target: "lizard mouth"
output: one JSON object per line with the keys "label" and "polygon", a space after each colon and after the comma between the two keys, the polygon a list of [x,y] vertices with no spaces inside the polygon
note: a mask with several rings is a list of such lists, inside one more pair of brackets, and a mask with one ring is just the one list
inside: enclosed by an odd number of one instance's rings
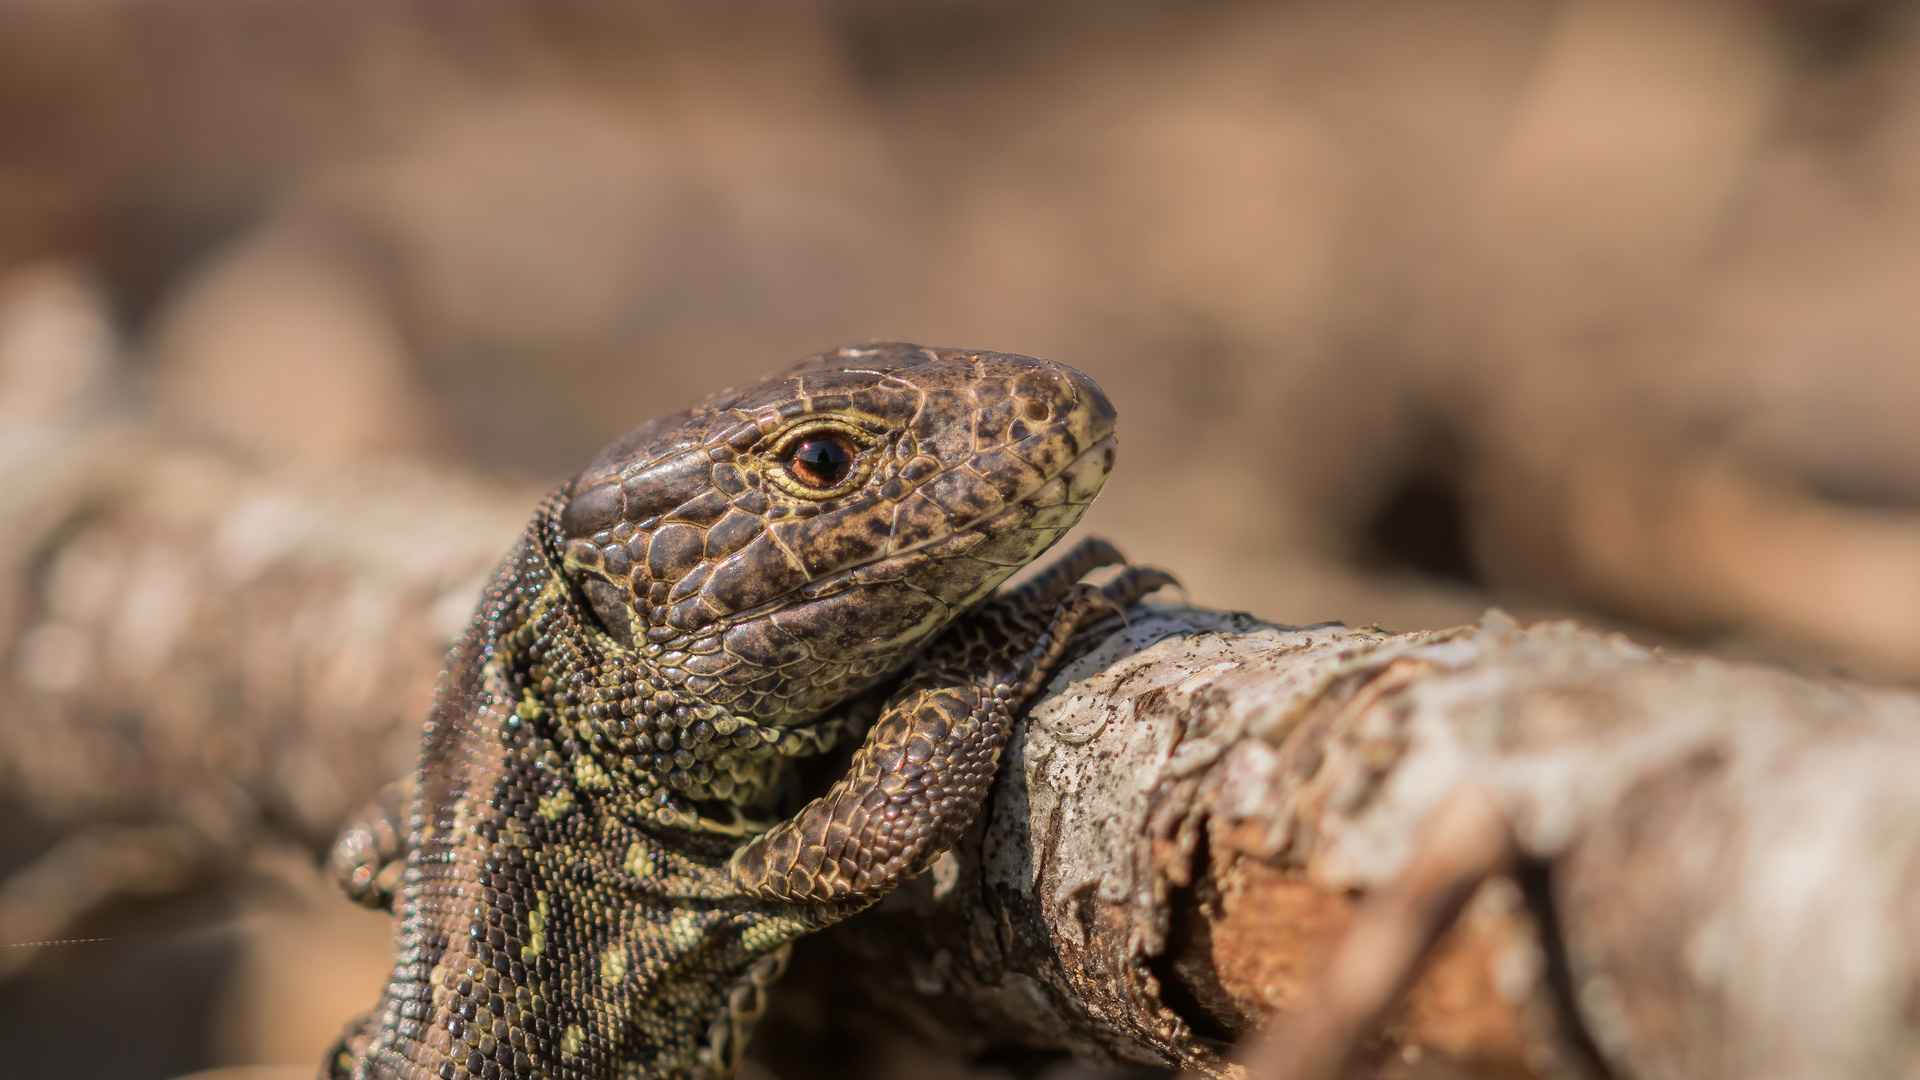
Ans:
{"label": "lizard mouth", "polygon": [[920,553],[939,554],[962,554],[981,539],[992,525],[1017,517],[1026,528],[1064,531],[1073,525],[1098,493],[1111,471],[1117,450],[1117,438],[1111,433],[1070,461],[1064,468],[1028,493],[1007,502],[1004,506],[953,529],[950,534],[899,549],[879,558],[876,563],[892,556]]}

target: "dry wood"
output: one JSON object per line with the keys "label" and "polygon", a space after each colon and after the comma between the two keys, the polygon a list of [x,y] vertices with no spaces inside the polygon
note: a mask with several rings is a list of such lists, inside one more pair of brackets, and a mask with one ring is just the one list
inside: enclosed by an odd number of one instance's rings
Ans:
{"label": "dry wood", "polygon": [[[1287,629],[1243,615],[1151,607],[1093,637],[1025,721],[984,818],[934,871],[816,944],[760,1049],[785,1077],[805,1075],[801,1038],[836,1023],[897,1031],[966,1055],[1017,1047],[1223,1076],[1236,1041],[1272,1025],[1257,1072],[1325,1076],[1353,1060],[1383,1076],[1919,1076],[1920,698],[1699,658],[1671,658],[1563,623],[1523,629],[1496,613],[1477,627],[1396,636],[1334,627]],[[264,465],[127,420],[85,376],[9,391],[0,459],[16,482],[0,487],[0,768],[9,825],[33,818],[60,835],[0,883],[5,944],[60,937],[101,904],[193,888],[242,864],[249,846],[292,838],[317,850],[345,812],[403,766],[446,638],[529,500],[443,474],[390,465],[320,473]],[[24,968],[34,949],[0,955],[0,974]]]}
{"label": "dry wood", "polygon": [[263,462],[134,409],[89,295],[74,282],[52,276],[8,287],[35,293],[24,317],[0,297],[0,517],[0,832],[10,840],[0,860],[0,979],[22,972],[52,942],[77,936],[89,914],[231,880],[257,846],[291,842],[319,852],[349,812],[410,767],[443,655],[466,621],[486,574],[524,522],[532,498],[459,472],[396,460],[324,465]]}
{"label": "dry wood", "polygon": [[[1916,981],[1920,912],[1920,698],[1710,659],[1669,657],[1562,622],[1525,629],[1494,611],[1477,627],[1402,635],[1328,627],[1298,630],[1192,609],[1146,609],[1056,679],[1015,740],[986,818],[934,872],[828,938],[830,979],[807,992],[855,997],[932,1044],[971,1054],[1013,1046],[1068,1049],[1087,1057],[1234,1076],[1227,1044],[1277,1019],[1276,1036],[1253,1060],[1254,1076],[1335,1076],[1350,1058],[1380,1076],[1886,1077],[1920,1075]],[[766,1061],[793,1060],[781,1045],[766,1046]]]}

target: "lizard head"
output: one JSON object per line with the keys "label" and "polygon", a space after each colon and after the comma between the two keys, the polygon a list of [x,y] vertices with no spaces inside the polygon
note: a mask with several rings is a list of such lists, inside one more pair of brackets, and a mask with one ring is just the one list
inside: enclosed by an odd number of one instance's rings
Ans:
{"label": "lizard head", "polygon": [[1046,549],[1075,523],[1104,483],[1114,459],[1114,410],[1095,382],[1068,366],[1016,355],[881,344],[840,349],[714,395],[686,412],[648,422],[610,445],[574,479],[548,533],[564,573],[591,619],[597,651],[656,670],[706,701],[773,723],[801,723],[898,668],[930,637]]}

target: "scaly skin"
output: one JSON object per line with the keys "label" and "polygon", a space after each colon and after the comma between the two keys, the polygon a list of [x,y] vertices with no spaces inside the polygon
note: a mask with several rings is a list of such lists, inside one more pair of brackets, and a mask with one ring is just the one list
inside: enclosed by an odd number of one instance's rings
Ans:
{"label": "scaly skin", "polygon": [[[322,1073],[355,1077],[724,1078],[732,1073],[793,938],[849,916],[929,865],[974,817],[990,783],[1014,713],[1048,677],[1076,624],[1167,583],[1166,575],[1129,567],[1102,589],[1078,583],[1089,570],[1121,561],[1110,545],[1089,540],[1019,590],[992,592],[1072,526],[1103,484],[1114,458],[1113,411],[1095,383],[1070,368],[1024,357],[889,344],[839,350],[764,377],[628,433],[541,505],[452,655],[426,734],[407,829],[373,815],[347,832],[335,854],[335,869],[358,898],[396,908],[395,967],[380,1005],[337,1044]],[[847,775],[792,818],[769,822],[788,759],[825,750],[868,728]],[[875,719],[865,690],[906,670]]]}

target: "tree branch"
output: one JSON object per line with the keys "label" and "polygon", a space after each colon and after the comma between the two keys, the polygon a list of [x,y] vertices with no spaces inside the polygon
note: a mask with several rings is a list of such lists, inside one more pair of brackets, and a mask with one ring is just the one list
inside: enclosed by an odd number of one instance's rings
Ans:
{"label": "tree branch", "polygon": [[[1478,627],[1414,634],[1273,626],[1248,616],[1147,607],[1091,636],[1021,726],[983,819],[931,873],[812,944],[758,1050],[788,1080],[806,1075],[805,1041],[838,1024],[910,1033],[926,1044],[971,1055],[1020,1048],[1228,1076],[1234,1043],[1270,1026],[1274,1042],[1251,1059],[1257,1072],[1326,1076],[1353,1059],[1382,1075],[1895,1076],[1919,1069],[1920,698],[1699,658],[1671,658],[1563,623],[1522,629],[1497,612]],[[0,768],[10,822],[29,816],[61,834],[0,883],[0,923],[20,930],[7,946],[66,936],[86,910],[218,879],[262,841],[322,843],[348,809],[404,767],[440,656],[481,575],[522,520],[526,500],[408,467],[276,470],[118,418],[87,386],[58,381],[41,395],[0,394],[18,418],[0,451],[19,483],[0,491],[0,650],[8,708],[0,713]],[[24,968],[33,947],[0,955],[0,977]]]}
{"label": "tree branch", "polygon": [[[1496,610],[1478,627],[1397,636],[1338,628],[1294,629],[1192,609],[1146,609],[1059,675],[1016,736],[985,818],[933,872],[827,937],[797,993],[859,1002],[896,1029],[961,1054],[1023,1047],[1232,1076],[1230,1042],[1272,1025],[1274,1041],[1250,1058],[1255,1076],[1329,1076],[1355,1058],[1380,1075],[1896,1076],[1920,1061],[1914,998],[1920,966],[1920,702],[1913,696],[1698,658],[1672,658],[1565,623],[1522,629]],[[760,1050],[786,1076],[806,1023],[789,1019]]]}

